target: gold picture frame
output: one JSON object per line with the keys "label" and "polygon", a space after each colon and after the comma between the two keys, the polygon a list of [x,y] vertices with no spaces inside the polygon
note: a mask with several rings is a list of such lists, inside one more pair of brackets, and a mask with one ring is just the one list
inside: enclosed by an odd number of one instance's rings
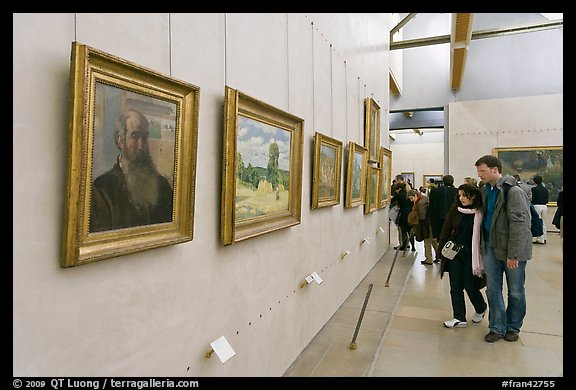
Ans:
{"label": "gold picture frame", "polygon": [[61,267],[76,266],[126,254],[189,241],[193,239],[194,206],[199,100],[199,87],[170,77],[77,42],[73,42],[71,53],[71,104],[69,124],[70,139],[64,223],[62,241],[63,253],[61,260]]}
{"label": "gold picture frame", "polygon": [[372,162],[378,163],[378,156],[380,145],[380,106],[371,98],[365,98],[365,146],[369,153],[369,161]]}
{"label": "gold picture frame", "polygon": [[301,220],[301,212],[304,120],[296,116],[269,105],[228,86],[225,86],[225,101],[221,209],[221,240],[225,246],[270,232],[299,224]]}
{"label": "gold picture frame", "polygon": [[375,165],[369,164],[367,170],[366,195],[366,201],[364,205],[364,214],[368,214],[378,210],[380,205],[379,198],[380,194],[379,193],[380,185],[381,169]]}
{"label": "gold picture frame", "polygon": [[502,163],[502,174],[519,175],[522,181],[527,182],[531,180],[537,174],[542,176],[543,180],[542,184],[549,190],[549,200],[548,205],[553,206],[557,204],[558,193],[563,186],[563,146],[533,146],[531,147],[510,147],[494,148],[493,155],[499,158]]}
{"label": "gold picture frame", "polygon": [[392,151],[384,147],[380,147],[379,160],[380,174],[381,172],[379,191],[379,208],[384,208],[388,206],[391,202],[392,194],[391,188],[392,174]]}
{"label": "gold picture frame", "polygon": [[354,142],[349,141],[348,149],[347,172],[346,188],[345,207],[347,208],[356,207],[364,204],[366,200],[366,183],[368,159],[368,150],[364,147]]}
{"label": "gold picture frame", "polygon": [[342,162],[342,151],[343,145],[341,141],[335,139],[320,133],[316,132],[314,136],[314,156],[313,171],[312,194],[312,209],[336,205],[340,203],[340,197]]}

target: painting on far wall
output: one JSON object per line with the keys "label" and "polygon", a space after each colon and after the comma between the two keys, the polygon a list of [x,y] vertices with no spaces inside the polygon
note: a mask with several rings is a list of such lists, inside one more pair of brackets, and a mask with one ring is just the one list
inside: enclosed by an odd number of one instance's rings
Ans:
{"label": "painting on far wall", "polygon": [[415,187],[414,178],[414,172],[401,172],[401,176],[402,174],[406,183],[408,183],[408,181],[413,189]]}
{"label": "painting on far wall", "polygon": [[435,184],[437,185],[441,185],[442,183],[442,179],[443,175],[439,174],[424,174],[423,177],[423,186],[426,187],[429,183],[430,185],[430,179],[433,179]]}
{"label": "painting on far wall", "polygon": [[517,174],[520,176],[521,180],[529,184],[534,185],[532,178],[536,175],[542,176],[543,180],[542,184],[549,190],[549,205],[556,205],[559,192],[563,185],[563,146],[536,146],[534,147],[518,147],[494,148],[493,154],[501,160],[503,173],[512,175]]}

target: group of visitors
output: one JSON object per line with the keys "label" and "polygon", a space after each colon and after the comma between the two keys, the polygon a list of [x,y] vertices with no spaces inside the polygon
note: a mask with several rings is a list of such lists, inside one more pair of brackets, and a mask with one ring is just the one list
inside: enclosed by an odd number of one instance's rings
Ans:
{"label": "group of visitors", "polygon": [[[440,278],[448,271],[453,318],[443,323],[446,328],[462,328],[467,326],[465,291],[475,311],[471,322],[480,323],[488,312],[488,331],[484,338],[486,342],[494,342],[503,338],[508,341],[517,341],[526,314],[525,273],[527,262],[532,256],[532,243],[547,244],[545,223],[543,236],[532,238],[530,204],[531,202],[543,221],[547,212],[548,190],[542,183],[542,175],[533,176],[534,187],[522,182],[519,177],[502,173],[502,164],[498,157],[487,154],[476,161],[475,166],[480,182],[468,176],[456,189],[453,176],[444,174],[441,185],[428,186],[427,191],[413,189],[407,186],[402,175],[396,175],[393,187],[391,205],[400,207],[397,221],[399,236],[399,245],[394,249],[415,251],[414,240],[423,242],[425,254],[421,264],[429,266],[440,262]],[[451,259],[442,254],[442,249],[450,241],[460,251]],[[558,200],[558,210],[553,222],[561,230],[562,224],[562,190]],[[504,278],[506,279],[507,299],[503,296]],[[506,197],[503,186],[510,186]],[[486,301],[481,290],[486,287]]]}

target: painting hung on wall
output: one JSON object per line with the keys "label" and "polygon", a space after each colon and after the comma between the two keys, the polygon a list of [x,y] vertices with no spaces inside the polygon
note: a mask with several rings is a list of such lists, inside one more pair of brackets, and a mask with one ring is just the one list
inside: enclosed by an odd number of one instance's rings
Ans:
{"label": "painting hung on wall", "polygon": [[443,175],[439,174],[427,174],[423,175],[423,186],[427,188],[427,187],[431,182],[430,180],[432,179],[434,184],[438,185],[442,184],[442,179]]}
{"label": "painting hung on wall", "polygon": [[381,178],[380,176],[379,203],[379,208],[383,208],[388,206],[390,204],[392,196],[391,194],[392,166],[392,151],[383,147],[380,147],[379,162]]}
{"label": "painting hung on wall", "polygon": [[549,204],[555,205],[557,200],[559,191],[563,186],[563,147],[559,146],[538,146],[534,147],[519,147],[495,148],[493,154],[501,160],[502,164],[502,174],[519,175],[522,181],[526,182],[531,185],[534,185],[533,178],[537,175],[542,176],[542,183],[549,191]]}
{"label": "painting hung on wall", "polygon": [[314,161],[312,191],[312,209],[317,208],[335,205],[340,203],[341,174],[342,168],[342,142],[317,132],[314,137]]}
{"label": "painting hung on wall", "polygon": [[414,180],[414,172],[401,172],[401,174],[404,178],[404,181],[407,183],[412,187],[410,188],[414,188],[415,185]]}
{"label": "painting hung on wall", "polygon": [[366,197],[366,201],[364,205],[364,214],[371,213],[379,209],[379,198],[380,172],[380,168],[374,165],[369,164],[367,170]]}
{"label": "painting hung on wall", "polygon": [[113,257],[192,240],[193,232],[194,194],[199,93],[198,87],[169,77],[77,42],[72,42],[71,77],[72,102],[70,110],[70,140],[63,239],[62,267],[76,266]]}
{"label": "painting hung on wall", "polygon": [[380,146],[380,106],[371,98],[365,98],[365,146],[369,153],[369,161],[378,163],[378,154]]}
{"label": "painting hung on wall", "polygon": [[226,86],[225,95],[224,146],[221,201],[221,240],[225,246],[266,233],[298,224],[301,218],[303,131],[304,120],[251,97],[235,89]]}
{"label": "painting hung on wall", "polygon": [[358,206],[364,204],[366,199],[366,176],[368,160],[368,150],[360,145],[349,140],[348,154],[346,189],[345,207],[349,208]]}

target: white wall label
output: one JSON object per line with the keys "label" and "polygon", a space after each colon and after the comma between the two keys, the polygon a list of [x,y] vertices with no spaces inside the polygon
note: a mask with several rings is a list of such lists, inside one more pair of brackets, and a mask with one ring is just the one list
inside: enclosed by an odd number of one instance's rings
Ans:
{"label": "white wall label", "polygon": [[319,284],[322,283],[323,279],[316,273],[318,272],[313,272],[311,275],[315,281]]}
{"label": "white wall label", "polygon": [[236,353],[228,342],[224,335],[216,340],[209,344],[210,345],[222,363],[224,363],[234,356]]}

